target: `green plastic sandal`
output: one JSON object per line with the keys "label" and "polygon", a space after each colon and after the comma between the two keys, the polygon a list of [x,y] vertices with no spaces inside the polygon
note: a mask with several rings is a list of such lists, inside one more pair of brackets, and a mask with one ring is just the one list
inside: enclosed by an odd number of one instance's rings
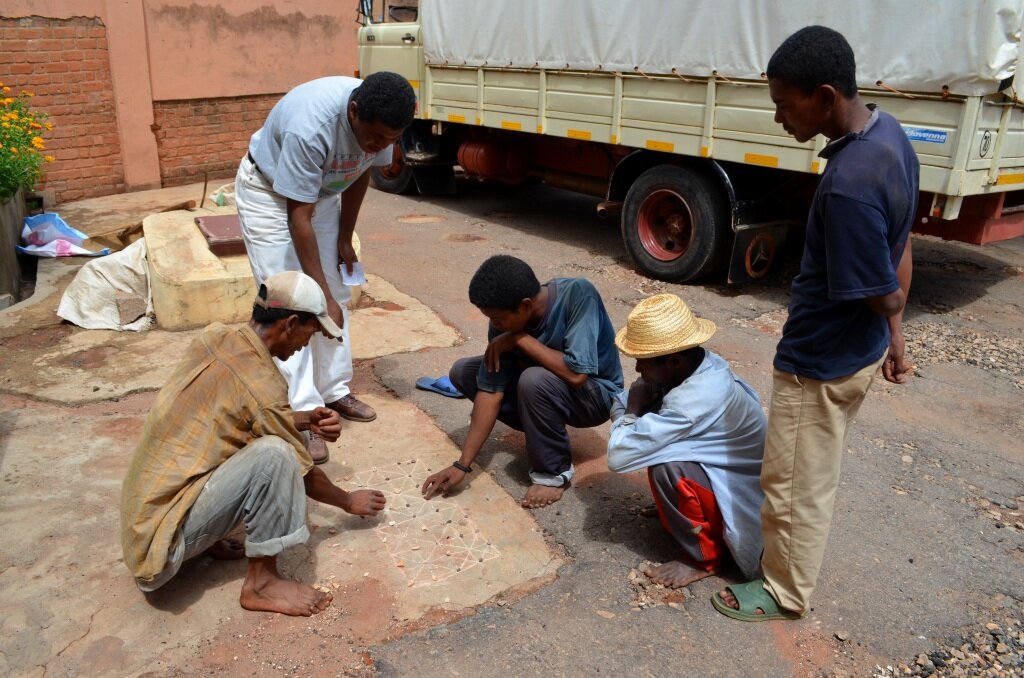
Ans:
{"label": "green plastic sandal", "polygon": [[[739,609],[735,609],[725,603],[717,591],[712,597],[712,603],[716,610],[731,618],[749,622],[776,620],[792,620],[805,618],[806,614],[795,613],[781,608],[775,600],[763,587],[764,579],[758,579],[742,584],[730,585],[725,588],[731,591],[739,604]],[[755,614],[758,608],[762,609],[764,614]]]}

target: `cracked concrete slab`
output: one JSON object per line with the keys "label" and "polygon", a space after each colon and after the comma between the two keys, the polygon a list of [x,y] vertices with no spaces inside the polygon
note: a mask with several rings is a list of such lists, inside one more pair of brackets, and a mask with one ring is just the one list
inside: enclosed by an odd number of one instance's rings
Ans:
{"label": "cracked concrete slab", "polygon": [[[0,500],[0,531],[5,535],[0,560],[0,674],[9,675],[73,674],[78,675],[123,675],[187,666],[200,652],[204,643],[224,628],[250,629],[253,623],[277,616],[244,612],[236,603],[245,564],[195,559],[166,587],[148,598],[137,591],[120,557],[118,512],[120,485],[153,394],[138,394],[118,403],[104,402],[71,409],[9,395],[0,396],[0,450],[5,490]],[[310,502],[311,540],[281,556],[282,573],[333,589],[336,603],[315,623],[328,625],[343,615],[366,614],[367,607],[383,618],[375,633],[411,625],[429,615],[456,614],[514,588],[538,586],[552,578],[561,561],[549,552],[532,515],[522,509],[486,474],[476,475],[460,494],[426,503],[417,497],[423,473],[447,465],[459,452],[450,439],[413,405],[387,396],[365,396],[380,414],[376,423],[347,426],[340,441],[331,445],[333,459],[323,468],[344,487],[354,489],[362,482],[386,491],[389,509],[374,519],[363,519]],[[282,619],[273,623],[282,630],[311,621]],[[390,468],[415,470],[402,481]],[[419,513],[411,515],[407,503],[416,505]]]}
{"label": "cracked concrete slab", "polygon": [[[347,424],[325,470],[345,487],[377,486],[388,494],[389,510],[375,519],[360,519],[326,506],[310,503],[311,541],[282,555],[279,566],[283,575],[333,589],[335,605],[311,620],[242,611],[237,601],[246,564],[197,558],[163,589],[146,597],[137,590],[121,559],[118,509],[121,483],[154,396],[197,331],[116,332],[83,330],[61,321],[55,314],[62,291],[83,262],[77,259],[41,261],[35,296],[0,313],[0,468],[5,490],[0,495],[0,610],[0,675],[65,675],[96,676],[176,672],[250,674],[285,663],[310,671],[310,657],[331,673],[365,667],[364,655],[352,652],[352,642],[381,642],[419,628],[470,614],[475,607],[500,598],[513,599],[551,580],[562,561],[549,550],[535,521],[486,474],[479,474],[457,495],[424,503],[417,491],[426,473],[450,463],[459,453],[451,439],[414,405],[388,396],[381,387],[368,384],[359,392],[380,414],[371,424]],[[371,276],[361,305],[350,318],[356,360],[458,343],[460,335],[426,306],[379,277]]]}
{"label": "cracked concrete slab", "polygon": [[[125,396],[135,392],[160,389],[190,343],[199,330],[171,332],[158,329],[141,332],[122,332],[103,330],[83,330],[61,321],[55,314],[62,291],[79,266],[55,263],[44,267],[39,288],[33,297],[0,313],[0,369],[0,390],[58,403],[81,403]],[[350,318],[354,360],[360,360],[433,347],[451,347],[460,341],[458,333],[429,308],[377,276],[369,276],[362,307],[352,312]]]}

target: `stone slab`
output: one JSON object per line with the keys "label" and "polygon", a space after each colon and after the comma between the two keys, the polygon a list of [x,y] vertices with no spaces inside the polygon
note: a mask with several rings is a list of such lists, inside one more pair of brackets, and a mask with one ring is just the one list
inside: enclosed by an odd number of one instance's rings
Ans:
{"label": "stone slab", "polygon": [[354,359],[369,359],[396,353],[411,352],[433,347],[449,347],[462,343],[462,337],[452,326],[446,323],[431,309],[415,298],[400,291],[383,278],[368,273],[360,307],[350,313],[350,337]]}
{"label": "stone slab", "polygon": [[[146,598],[137,590],[120,557],[118,509],[120,486],[152,396],[144,393],[125,400],[68,408],[0,394],[0,456],[5,487],[0,497],[0,610],[0,672],[4,675],[135,675],[148,672],[192,674],[198,657],[244,676],[265,671],[256,638],[270,635],[294,639],[274,642],[277,665],[309,665],[310,642],[319,654],[326,652],[337,671],[353,658],[345,644],[318,647],[360,615],[373,625],[366,633],[378,639],[441,614],[458,614],[505,591],[539,586],[552,577],[561,562],[549,552],[531,513],[522,509],[486,474],[475,475],[463,492],[449,498],[417,503],[415,489],[425,471],[448,464],[458,453],[451,440],[412,404],[385,397],[366,397],[381,415],[375,423],[347,426],[324,469],[349,490],[364,481],[388,494],[389,510],[377,518],[362,519],[310,502],[311,541],[282,555],[279,568],[287,576],[332,588],[336,603],[312,621],[242,611],[237,602],[245,563],[195,559],[162,590]],[[226,656],[204,656],[215,646]]]}
{"label": "stone slab", "polygon": [[377,420],[368,424],[346,424],[339,442],[330,444],[331,458],[322,468],[346,489],[367,488],[383,490],[389,504],[379,517],[366,521],[314,503],[311,515],[319,530],[337,530],[337,537],[324,536],[326,548],[318,553],[320,578],[358,579],[366,573],[396,593],[393,615],[403,621],[414,620],[433,608],[452,610],[479,605],[508,588],[553,576],[561,562],[549,551],[531,514],[499,487],[488,473],[477,473],[454,494],[425,501],[418,490],[429,473],[447,467],[460,453],[450,438],[413,404],[395,399],[368,395],[364,399],[379,412]]}
{"label": "stone slab", "polygon": [[159,326],[169,331],[203,327],[213,322],[241,322],[250,316],[255,285],[246,255],[219,257],[213,254],[194,221],[196,217],[232,213],[234,207],[214,208],[175,211],[150,215],[143,220],[143,230],[146,241],[154,309]]}

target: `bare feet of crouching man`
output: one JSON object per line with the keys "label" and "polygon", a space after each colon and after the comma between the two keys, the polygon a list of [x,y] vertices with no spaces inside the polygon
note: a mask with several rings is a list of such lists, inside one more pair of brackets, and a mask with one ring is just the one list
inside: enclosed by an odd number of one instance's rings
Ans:
{"label": "bare feet of crouching man", "polygon": [[531,485],[521,502],[521,506],[525,508],[532,509],[542,508],[552,504],[561,499],[566,489],[570,488],[570,484],[567,480],[563,486],[555,487],[535,484]]}
{"label": "bare feet of crouching man", "polygon": [[240,604],[245,610],[275,612],[293,616],[311,616],[325,610],[332,602],[332,594],[319,591],[307,585],[280,578],[276,566],[276,556],[250,559],[240,598]]}

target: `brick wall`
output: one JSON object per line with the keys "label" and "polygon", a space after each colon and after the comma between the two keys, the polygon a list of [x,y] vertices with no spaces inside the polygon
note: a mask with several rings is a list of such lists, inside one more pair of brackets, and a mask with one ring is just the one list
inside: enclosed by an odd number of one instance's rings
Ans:
{"label": "brick wall", "polygon": [[252,134],[261,127],[270,110],[283,94],[223,98],[154,102],[154,121],[163,186],[179,185],[202,180],[206,171],[211,179],[234,176]]}
{"label": "brick wall", "polygon": [[0,18],[0,79],[15,92],[27,90],[35,93],[32,107],[48,114],[55,128],[46,134],[46,152],[57,159],[47,166],[44,179],[35,189],[52,193],[56,203],[122,192],[124,188],[124,177],[107,46],[106,30],[98,18],[78,17],[65,20],[39,17],[14,19]]}

